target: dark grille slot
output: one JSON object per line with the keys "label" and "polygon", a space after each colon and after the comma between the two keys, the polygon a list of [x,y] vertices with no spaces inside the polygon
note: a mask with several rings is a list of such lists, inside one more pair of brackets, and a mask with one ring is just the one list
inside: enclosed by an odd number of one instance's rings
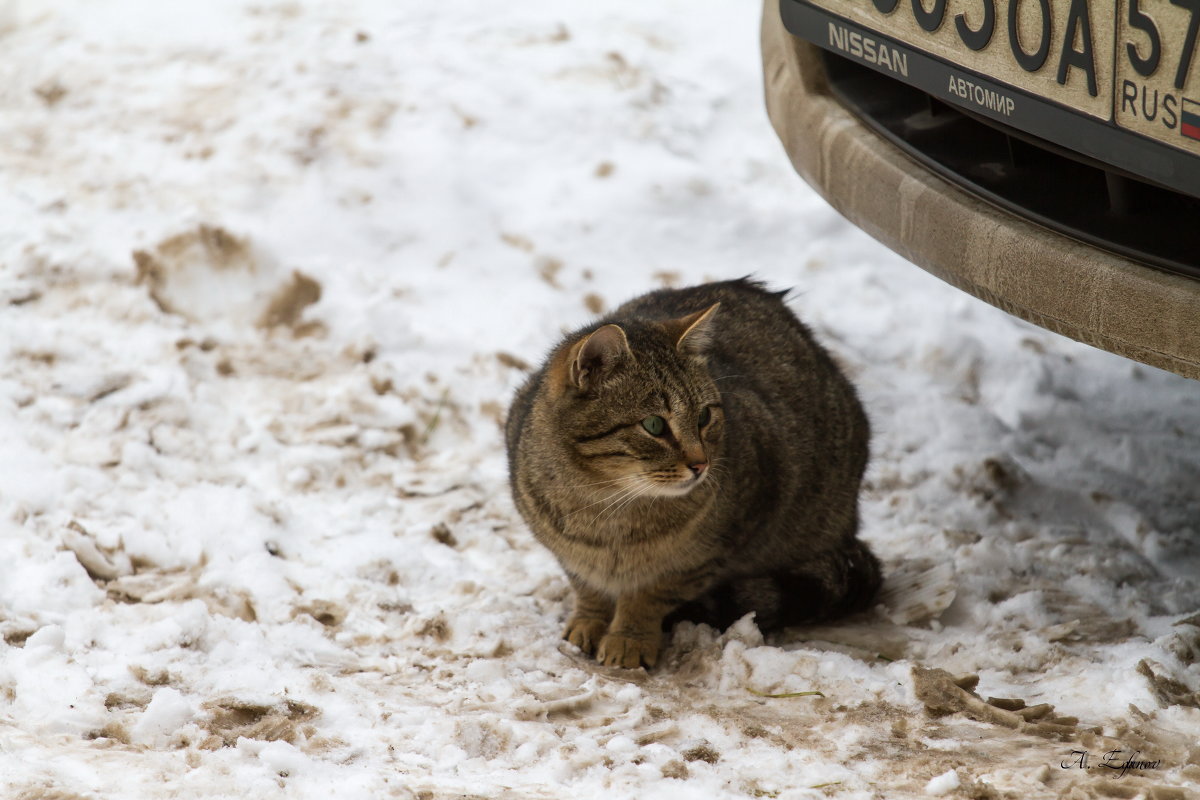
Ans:
{"label": "dark grille slot", "polygon": [[938,101],[923,92],[840,56],[823,52],[831,88],[841,102],[876,131],[946,179],[1000,207],[1069,236],[1146,264],[1200,279],[1200,199],[1156,186],[1073,152]]}

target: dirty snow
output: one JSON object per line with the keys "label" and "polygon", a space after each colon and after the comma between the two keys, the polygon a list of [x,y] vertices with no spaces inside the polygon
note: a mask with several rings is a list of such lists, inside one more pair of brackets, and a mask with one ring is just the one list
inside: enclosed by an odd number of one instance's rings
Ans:
{"label": "dirty snow", "polygon": [[[900,260],[838,217],[793,174],[763,114],[757,47],[758,6],[746,2],[464,3],[10,0],[0,4],[0,216],[0,786],[13,798],[642,797],[1183,797],[1200,790],[1200,491],[1200,394],[1196,384],[1045,333],[958,293]],[[879,609],[841,625],[790,631],[765,642],[747,619],[726,633],[681,625],[653,673],[604,670],[558,639],[569,595],[553,559],[534,544],[508,499],[500,426],[510,394],[559,334],[640,291],[750,273],[794,291],[792,304],[837,354],[860,387],[876,429],[862,531],[891,574]],[[1158,766],[1110,770],[1111,753]]]}

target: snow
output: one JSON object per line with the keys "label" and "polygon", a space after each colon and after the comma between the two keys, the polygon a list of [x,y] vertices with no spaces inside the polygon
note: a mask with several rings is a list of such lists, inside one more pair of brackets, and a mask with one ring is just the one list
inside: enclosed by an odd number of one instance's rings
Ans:
{"label": "snow", "polygon": [[960,782],[955,770],[950,770],[942,774],[931,779],[926,785],[925,790],[928,795],[933,796],[943,796],[960,787]]}
{"label": "snow", "polygon": [[170,742],[172,735],[192,719],[195,712],[188,700],[177,690],[168,687],[156,690],[149,703],[134,725],[130,737],[134,743],[162,747],[167,746]]}
{"label": "snow", "polygon": [[[0,783],[11,797],[697,797],[920,797],[931,791],[1029,797],[1096,793],[1100,776],[1059,766],[1072,749],[1136,749],[1163,764],[1119,779],[1136,793],[1162,786],[1200,792],[1198,624],[1184,621],[1200,606],[1200,396],[1194,383],[1079,345],[1015,320],[924,275],[842,220],[793,174],[763,114],[757,48],[758,6],[744,2],[401,4],[379,0],[194,3],[0,2],[0,177],[0,634]],[[748,619],[724,633],[681,624],[653,672],[602,669],[559,639],[570,592],[553,559],[533,542],[509,500],[500,423],[514,388],[562,332],[647,289],[750,274],[794,291],[791,304],[837,355],[859,387],[874,424],[873,460],[863,498],[863,535],[884,559],[890,582],[878,610],[853,621],[764,638]],[[958,713],[928,714],[913,667],[979,675],[978,697],[1016,698],[1080,721],[1056,738]]]}

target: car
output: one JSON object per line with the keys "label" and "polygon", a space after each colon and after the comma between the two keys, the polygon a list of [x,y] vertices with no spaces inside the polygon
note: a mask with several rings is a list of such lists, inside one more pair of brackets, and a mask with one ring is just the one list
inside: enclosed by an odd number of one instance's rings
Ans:
{"label": "car", "polygon": [[1147,364],[1200,380],[1200,0],[784,0],[765,0],[761,31],[765,95],[770,120],[796,170],[847,218],[898,253],[953,285],[1032,323]]}

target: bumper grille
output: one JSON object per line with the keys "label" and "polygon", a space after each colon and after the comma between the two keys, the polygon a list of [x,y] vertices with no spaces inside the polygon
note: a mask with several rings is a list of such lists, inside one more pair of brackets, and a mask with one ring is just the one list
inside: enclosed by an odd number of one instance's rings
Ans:
{"label": "bumper grille", "polygon": [[1200,198],[1165,189],[1086,157],[944,103],[919,90],[828,51],[823,52],[830,88],[839,101],[871,128],[947,180],[1004,209],[1073,238],[1154,267],[1200,279]]}

